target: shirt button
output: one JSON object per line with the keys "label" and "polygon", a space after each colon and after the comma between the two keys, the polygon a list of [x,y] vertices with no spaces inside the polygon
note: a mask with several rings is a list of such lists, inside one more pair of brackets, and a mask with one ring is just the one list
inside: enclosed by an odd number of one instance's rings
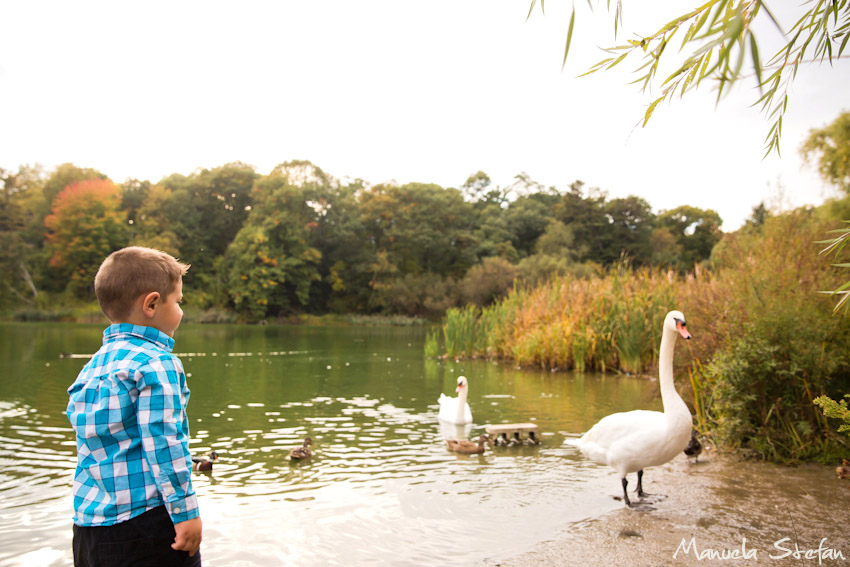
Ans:
{"label": "shirt button", "polygon": [[181,511],[182,510],[178,507],[174,508],[174,514],[179,514]]}

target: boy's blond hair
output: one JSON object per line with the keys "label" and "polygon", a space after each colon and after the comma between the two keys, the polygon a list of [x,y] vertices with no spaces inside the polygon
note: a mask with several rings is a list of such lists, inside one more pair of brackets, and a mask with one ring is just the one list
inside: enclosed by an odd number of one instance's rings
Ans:
{"label": "boy's blond hair", "polygon": [[159,292],[163,299],[173,292],[182,276],[186,274],[190,266],[180,262],[172,256],[164,252],[150,248],[131,246],[116,251],[109,255],[101,265],[95,277],[95,292],[102,311],[113,322],[123,320],[130,314],[134,301],[140,296],[154,291]]}

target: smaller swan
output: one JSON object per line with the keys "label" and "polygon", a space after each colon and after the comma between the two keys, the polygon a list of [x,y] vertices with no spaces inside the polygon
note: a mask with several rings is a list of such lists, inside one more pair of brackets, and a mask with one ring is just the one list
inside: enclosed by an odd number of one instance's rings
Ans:
{"label": "smaller swan", "polygon": [[309,447],[312,443],[311,437],[306,437],[304,441],[302,446],[292,449],[289,453],[289,458],[292,460],[299,460],[311,457],[312,453]]}
{"label": "smaller swan", "polygon": [[487,443],[492,445],[492,442],[487,435],[481,435],[478,440],[478,443],[465,440],[446,440],[447,445],[449,450],[455,452],[466,454],[479,454],[484,453],[485,449],[484,444]]}
{"label": "smaller swan", "polygon": [[193,464],[192,469],[198,471],[205,471],[212,470],[214,461],[215,463],[218,459],[218,454],[214,451],[212,451],[209,456],[209,459],[194,457],[192,459]]}
{"label": "smaller swan", "polygon": [[459,395],[455,398],[441,394],[438,400],[440,407],[438,419],[449,423],[460,424],[472,423],[472,417],[471,410],[467,402],[468,390],[468,382],[465,376],[459,376],[457,380],[457,386],[456,391]]}

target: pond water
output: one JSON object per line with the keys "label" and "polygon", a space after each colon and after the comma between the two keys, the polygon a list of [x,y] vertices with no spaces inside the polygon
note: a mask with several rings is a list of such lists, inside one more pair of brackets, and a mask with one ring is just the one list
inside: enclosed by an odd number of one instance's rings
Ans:
{"label": "pond water", "polygon": [[[192,454],[205,455],[214,449],[221,456],[212,473],[192,473],[204,523],[203,561],[205,566],[368,566],[474,565],[516,556],[572,524],[623,506],[611,498],[620,488],[613,471],[585,460],[563,441],[582,432],[607,413],[638,408],[661,409],[656,382],[619,375],[571,374],[523,370],[485,361],[427,361],[423,354],[425,329],[398,327],[184,326],[177,330],[175,351],[181,355],[192,392],[189,408]],[[86,360],[59,355],[93,353],[101,344],[102,326],[61,324],[0,324],[0,567],[71,565],[71,482],[76,459],[73,433],[65,416],[66,390]],[[477,437],[489,423],[535,422],[540,428],[542,444],[531,447],[496,447],[477,457],[447,452],[445,435]],[[453,394],[458,375],[467,376],[474,424],[459,431],[444,431],[437,419],[439,393]],[[291,463],[286,454],[307,436],[313,438],[314,458]]]}

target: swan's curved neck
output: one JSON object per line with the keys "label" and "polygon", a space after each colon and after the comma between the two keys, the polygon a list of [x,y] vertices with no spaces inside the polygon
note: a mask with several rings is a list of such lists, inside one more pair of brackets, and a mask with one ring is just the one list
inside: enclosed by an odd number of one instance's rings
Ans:
{"label": "swan's curved neck", "polygon": [[662,337],[659,358],[659,376],[662,401],[665,413],[667,413],[684,410],[690,415],[686,405],[679,395],[675,388],[673,373],[673,367],[674,349],[677,338],[677,333],[669,329],[665,326]]}
{"label": "swan's curved neck", "polygon": [[468,386],[463,386],[458,393],[458,398],[456,419],[456,423],[465,423],[465,409],[467,401],[467,394]]}

